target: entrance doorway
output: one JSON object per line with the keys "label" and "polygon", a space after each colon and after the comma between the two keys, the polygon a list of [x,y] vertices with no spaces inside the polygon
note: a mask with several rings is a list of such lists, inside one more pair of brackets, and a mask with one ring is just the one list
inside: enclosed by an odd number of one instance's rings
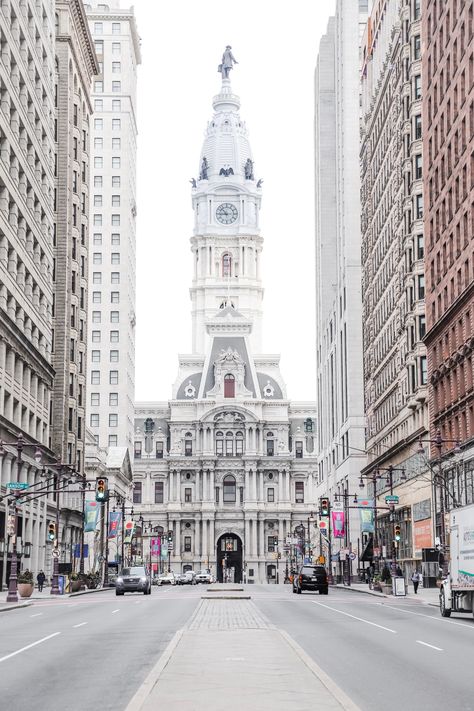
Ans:
{"label": "entrance doorway", "polygon": [[218,582],[242,583],[242,541],[238,535],[231,533],[226,533],[219,538],[217,542],[217,578]]}

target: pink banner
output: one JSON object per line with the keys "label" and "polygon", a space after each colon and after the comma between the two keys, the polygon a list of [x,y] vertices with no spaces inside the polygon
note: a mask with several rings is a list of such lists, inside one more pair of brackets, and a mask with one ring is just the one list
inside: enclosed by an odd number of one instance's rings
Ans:
{"label": "pink banner", "polygon": [[343,511],[334,511],[331,512],[332,516],[332,534],[334,538],[345,538],[345,517]]}
{"label": "pink banner", "polygon": [[151,541],[151,555],[154,556],[160,556],[161,550],[161,539],[159,538],[152,538]]}

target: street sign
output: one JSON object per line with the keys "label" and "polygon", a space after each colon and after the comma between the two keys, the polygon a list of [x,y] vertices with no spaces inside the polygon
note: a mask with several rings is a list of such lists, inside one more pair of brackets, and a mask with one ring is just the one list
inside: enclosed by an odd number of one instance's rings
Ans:
{"label": "street sign", "polygon": [[399,502],[399,496],[397,495],[389,495],[385,496],[385,502],[388,504],[398,504]]}
{"label": "street sign", "polygon": [[356,558],[356,554],[354,552],[350,552],[352,553],[349,553],[349,556],[350,560],[355,560]]}
{"label": "street sign", "polygon": [[341,501],[335,501],[332,505],[332,510],[335,512],[343,512],[344,510],[344,503]]}
{"label": "street sign", "polygon": [[323,565],[326,563],[326,559],[324,555],[320,555],[317,560],[317,563]]}
{"label": "street sign", "polygon": [[52,550],[52,554],[51,552],[53,558],[59,558],[60,554],[60,552],[59,548],[56,548]]}
{"label": "street sign", "polygon": [[28,488],[29,484],[25,482],[6,482],[6,487],[13,490],[23,490]]}

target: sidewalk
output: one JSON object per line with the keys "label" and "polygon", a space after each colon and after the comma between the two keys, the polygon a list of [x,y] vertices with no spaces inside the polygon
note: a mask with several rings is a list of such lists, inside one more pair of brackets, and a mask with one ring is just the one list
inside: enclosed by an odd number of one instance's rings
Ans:
{"label": "sidewalk", "polygon": [[301,711],[358,711],[357,707],[293,640],[290,636],[270,625],[250,600],[216,600],[202,601],[186,629],[177,633],[144,683],[127,707],[126,711],[155,711],[159,708],[178,708],[183,711],[240,711],[243,707],[249,711],[287,711],[291,708]]}
{"label": "sidewalk", "polygon": [[[437,587],[433,588],[419,588],[416,596],[413,591],[413,586],[409,584],[407,596],[400,596],[400,599],[408,599],[428,605],[439,606],[439,590]],[[393,595],[388,596],[380,592],[374,590],[370,590],[368,584],[362,583],[354,583],[350,586],[339,584],[332,586],[334,588],[349,590],[356,592],[363,593],[385,598],[394,598]]]}
{"label": "sidewalk", "polygon": [[[43,599],[49,599],[52,597],[50,592],[51,588],[46,586],[41,593],[35,588],[30,598],[21,598],[18,594],[18,602],[23,603],[34,600]],[[0,603],[6,603],[7,593],[8,595],[8,590],[4,590],[0,592]],[[67,594],[60,597],[68,597]]]}

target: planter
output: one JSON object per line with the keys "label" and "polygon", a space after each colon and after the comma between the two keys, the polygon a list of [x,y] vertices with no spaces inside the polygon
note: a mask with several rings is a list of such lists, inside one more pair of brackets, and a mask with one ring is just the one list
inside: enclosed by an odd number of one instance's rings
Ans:
{"label": "planter", "polygon": [[18,583],[17,586],[18,592],[21,598],[29,598],[32,594],[34,589],[34,585],[31,583]]}
{"label": "planter", "polygon": [[386,595],[391,595],[392,593],[392,585],[390,584],[381,583],[382,592]]}
{"label": "planter", "polygon": [[71,581],[70,582],[70,588],[71,592],[79,592],[81,589],[82,585],[82,581],[80,580],[73,580]]}

